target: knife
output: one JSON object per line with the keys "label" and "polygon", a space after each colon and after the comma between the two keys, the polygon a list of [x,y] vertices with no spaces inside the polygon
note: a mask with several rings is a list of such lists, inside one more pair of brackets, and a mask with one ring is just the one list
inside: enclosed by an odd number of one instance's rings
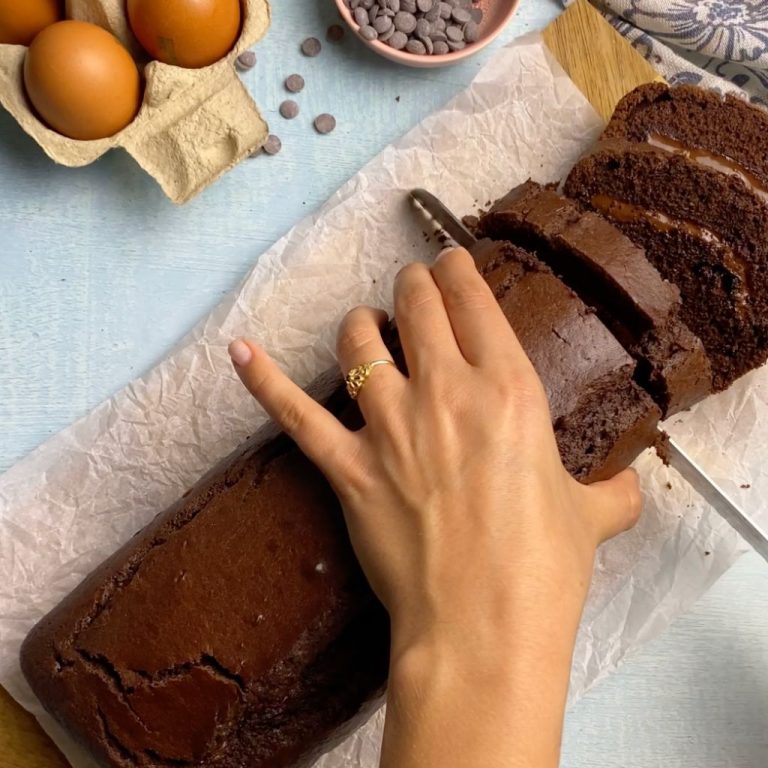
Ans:
{"label": "knife", "polygon": [[[697,493],[760,555],[768,562],[768,534],[733,501],[728,496],[676,442],[659,429],[659,435],[665,448],[663,460],[680,474]],[[414,189],[410,194],[415,205],[428,219],[444,241],[469,249],[477,243],[477,237],[435,196],[424,189]]]}

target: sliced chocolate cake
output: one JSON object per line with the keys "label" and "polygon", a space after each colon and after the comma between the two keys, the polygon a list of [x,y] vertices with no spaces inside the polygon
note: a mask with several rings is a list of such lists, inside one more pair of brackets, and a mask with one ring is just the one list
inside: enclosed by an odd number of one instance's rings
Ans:
{"label": "sliced chocolate cake", "polygon": [[708,358],[701,342],[680,319],[681,302],[678,288],[663,279],[646,257],[642,249],[632,243],[621,231],[597,214],[580,210],[576,203],[530,180],[516,188],[498,202],[479,221],[479,232],[487,237],[510,240],[523,247],[536,252],[597,314],[637,362],[636,381],[650,392],[667,416],[692,405],[712,392],[712,373]]}
{"label": "sliced chocolate cake", "polygon": [[[682,317],[687,326],[701,339],[712,363],[715,387],[719,391],[748,371],[762,364],[768,356],[768,204],[741,176],[714,169],[683,154],[623,138],[605,138],[573,168],[564,185],[565,194],[604,215],[622,229],[627,236],[642,247],[663,277],[679,286],[683,300]],[[733,130],[733,126],[723,123],[722,131]]]}

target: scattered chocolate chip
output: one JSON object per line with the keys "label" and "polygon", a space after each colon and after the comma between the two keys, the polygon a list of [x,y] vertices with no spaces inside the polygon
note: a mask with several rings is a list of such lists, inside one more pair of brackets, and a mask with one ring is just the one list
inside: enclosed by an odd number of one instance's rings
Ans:
{"label": "scattered chocolate chip", "polygon": [[321,134],[330,134],[336,127],[336,121],[335,116],[325,113],[318,116],[314,121],[314,126],[317,132]]}
{"label": "scattered chocolate chip", "polygon": [[247,71],[251,69],[256,65],[257,57],[255,52],[248,50],[240,54],[236,59],[235,64],[238,70],[243,71]]}
{"label": "scattered chocolate chip", "polygon": [[292,93],[299,93],[305,88],[305,80],[300,74],[291,74],[285,81],[285,89]]}
{"label": "scattered chocolate chip", "polygon": [[262,148],[264,153],[271,155],[276,155],[282,150],[282,142],[278,136],[270,134],[267,139]]}
{"label": "scattered chocolate chip", "polygon": [[301,45],[301,52],[308,57],[316,57],[321,51],[322,47],[320,42],[317,38],[312,37],[305,39]]}
{"label": "scattered chocolate chip", "polygon": [[288,120],[293,119],[298,116],[300,110],[297,102],[290,100],[285,100],[280,104],[279,111],[282,117]]}
{"label": "scattered chocolate chip", "polygon": [[329,26],[326,34],[326,38],[329,42],[334,43],[338,43],[342,41],[345,35],[345,30],[341,25],[336,24]]}

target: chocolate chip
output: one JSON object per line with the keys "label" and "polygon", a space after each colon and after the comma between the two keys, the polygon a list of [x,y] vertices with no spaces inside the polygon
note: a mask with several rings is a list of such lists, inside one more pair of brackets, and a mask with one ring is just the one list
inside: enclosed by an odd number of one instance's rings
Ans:
{"label": "chocolate chip", "polygon": [[238,70],[243,71],[247,71],[253,68],[257,62],[257,57],[255,52],[248,50],[240,54],[237,58],[235,63]]}
{"label": "chocolate chip", "polygon": [[451,18],[452,13],[453,9],[449,3],[445,2],[440,2],[439,9],[439,16],[444,19],[448,20],[447,19]]}
{"label": "chocolate chip", "polygon": [[304,55],[310,57],[316,57],[321,51],[322,47],[320,42],[317,38],[311,37],[303,41],[301,45],[301,50]]}
{"label": "chocolate chip", "polygon": [[336,127],[336,119],[331,115],[326,113],[318,116],[314,121],[314,126],[317,132],[321,134],[330,134]]}
{"label": "chocolate chip", "polygon": [[456,41],[449,40],[447,44],[451,50],[455,52],[462,50],[466,47],[466,43],[462,40]]}
{"label": "chocolate chip", "polygon": [[370,41],[376,40],[378,38],[378,34],[374,28],[374,27],[367,25],[362,27],[359,31],[360,36],[365,40]]}
{"label": "chocolate chip", "polygon": [[369,21],[369,16],[368,11],[361,7],[357,7],[354,12],[354,20],[357,25],[361,27],[367,25]]}
{"label": "chocolate chip", "polygon": [[417,0],[417,9],[423,13],[428,13],[433,7],[435,0]]}
{"label": "chocolate chip", "polygon": [[282,150],[282,142],[278,136],[270,134],[262,147],[263,152],[269,155],[276,155]]}
{"label": "chocolate chip", "polygon": [[417,20],[414,15],[406,12],[399,11],[394,18],[394,23],[397,30],[406,34],[409,35],[416,30],[417,24]]}
{"label": "chocolate chip", "polygon": [[471,19],[471,15],[466,9],[462,8],[454,8],[452,12],[452,20],[458,24],[464,24],[468,23]]}
{"label": "chocolate chip", "polygon": [[453,25],[447,27],[446,34],[448,41],[458,42],[463,40],[463,33],[461,28]]}
{"label": "chocolate chip", "polygon": [[416,35],[420,38],[424,38],[429,36],[431,29],[432,25],[424,18],[420,18],[422,19],[418,19],[415,31],[416,31]]}
{"label": "chocolate chip", "polygon": [[422,42],[418,40],[408,40],[405,47],[406,51],[412,54],[419,55],[424,55],[427,53],[427,49],[426,45]]}
{"label": "chocolate chip", "polygon": [[383,42],[387,42],[392,36],[396,31],[393,23],[384,33],[379,34],[379,41]]}
{"label": "chocolate chip", "polygon": [[393,24],[392,20],[388,17],[384,16],[380,16],[374,21],[373,26],[377,33],[381,35],[393,28]]}
{"label": "chocolate chip", "polygon": [[399,31],[395,31],[391,36],[387,42],[389,46],[396,50],[401,50],[405,48],[408,42],[408,36],[403,32]]}
{"label": "chocolate chip", "polygon": [[475,43],[479,38],[479,28],[478,24],[473,21],[471,21],[465,25],[463,29],[464,39],[467,43]]}
{"label": "chocolate chip", "polygon": [[298,116],[300,110],[297,102],[290,100],[285,100],[280,104],[279,111],[282,117],[288,120],[293,119]]}
{"label": "chocolate chip", "polygon": [[292,93],[299,93],[305,88],[305,80],[300,74],[291,74],[285,81],[285,89]]}
{"label": "chocolate chip", "polygon": [[473,21],[477,24],[481,23],[484,17],[484,11],[480,8],[470,8],[470,14]]}
{"label": "chocolate chip", "polygon": [[[336,24],[329,26],[325,38],[332,43],[338,43],[342,41],[345,35],[345,30],[341,25]],[[366,24],[368,23],[367,18],[367,12],[366,15]],[[372,5],[372,0],[371,1],[371,7]]]}
{"label": "chocolate chip", "polygon": [[417,12],[417,4],[416,0],[401,0],[401,11],[414,14]]}
{"label": "chocolate chip", "polygon": [[447,55],[450,51],[447,42],[441,41],[435,41],[433,44],[434,55]]}

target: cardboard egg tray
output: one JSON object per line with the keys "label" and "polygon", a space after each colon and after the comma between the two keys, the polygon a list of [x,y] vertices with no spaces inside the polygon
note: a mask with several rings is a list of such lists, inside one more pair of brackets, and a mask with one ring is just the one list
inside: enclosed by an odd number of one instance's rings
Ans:
{"label": "cardboard egg tray", "polygon": [[128,49],[144,72],[145,88],[142,106],[135,120],[121,132],[109,138],[91,141],[72,140],[48,128],[33,112],[26,96],[23,81],[24,46],[0,45],[0,102],[54,162],[71,167],[87,166],[112,148],[122,147],[157,181],[170,199],[178,204],[187,201],[261,146],[267,138],[269,128],[235,70],[235,58],[265,35],[270,21],[269,0],[242,0],[243,22],[240,36],[233,50],[223,60],[202,69],[186,69],[150,60],[130,31],[125,12],[125,0],[67,0],[67,17],[94,23],[112,32]]}

